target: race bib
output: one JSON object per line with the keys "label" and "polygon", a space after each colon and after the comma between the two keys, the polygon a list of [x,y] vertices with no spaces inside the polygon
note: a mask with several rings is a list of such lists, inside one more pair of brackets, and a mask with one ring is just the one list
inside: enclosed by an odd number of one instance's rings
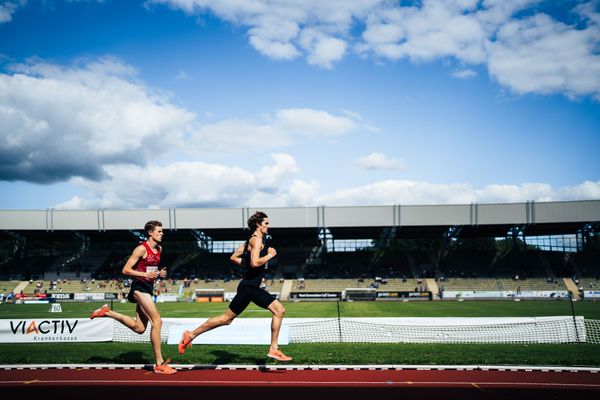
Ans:
{"label": "race bib", "polygon": [[159,266],[147,266],[146,268],[146,272],[154,272],[158,271]]}

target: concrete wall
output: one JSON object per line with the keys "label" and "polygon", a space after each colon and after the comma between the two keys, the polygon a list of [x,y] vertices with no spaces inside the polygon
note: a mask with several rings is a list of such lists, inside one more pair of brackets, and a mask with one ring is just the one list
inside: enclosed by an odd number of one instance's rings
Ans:
{"label": "concrete wall", "polygon": [[337,207],[242,208],[154,209],[130,210],[0,210],[0,230],[110,230],[141,229],[147,220],[161,220],[165,229],[213,229],[244,228],[248,217],[256,210],[261,210],[269,214],[273,228],[333,227],[436,226],[528,224],[536,223],[595,222],[600,221],[600,200],[557,202],[540,203],[535,202],[500,204],[423,205],[363,206]]}

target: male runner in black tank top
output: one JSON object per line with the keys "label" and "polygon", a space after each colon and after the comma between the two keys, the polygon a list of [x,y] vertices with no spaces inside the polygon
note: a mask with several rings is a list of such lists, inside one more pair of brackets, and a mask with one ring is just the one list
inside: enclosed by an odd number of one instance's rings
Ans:
{"label": "male runner in black tank top", "polygon": [[205,332],[224,325],[228,325],[252,302],[272,312],[271,335],[271,340],[268,357],[281,361],[289,361],[293,359],[282,353],[278,346],[278,338],[285,309],[281,303],[272,295],[260,287],[266,263],[277,254],[275,249],[265,245],[265,239],[269,226],[269,219],[265,213],[258,211],[248,219],[248,226],[253,234],[247,241],[235,250],[230,259],[233,263],[245,267],[244,277],[239,283],[236,294],[225,313],[220,316],[211,318],[192,331],[184,331],[178,347],[179,353],[184,354],[186,348],[191,347],[193,339]]}

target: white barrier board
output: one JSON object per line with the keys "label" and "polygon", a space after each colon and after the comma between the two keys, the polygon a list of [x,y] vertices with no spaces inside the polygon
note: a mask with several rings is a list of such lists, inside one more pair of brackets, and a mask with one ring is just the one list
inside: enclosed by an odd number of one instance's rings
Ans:
{"label": "white barrier board", "polygon": [[92,320],[88,319],[39,318],[37,319],[0,319],[0,343],[42,343],[71,342],[99,342],[112,341],[113,337],[113,320],[106,318]]}
{"label": "white barrier board", "polygon": [[[235,319],[231,325],[222,326],[210,331],[206,332],[194,339],[193,344],[252,344],[269,345],[271,340],[271,319],[257,318]],[[179,324],[170,326],[167,344],[178,344],[180,340],[184,330],[193,330],[206,320],[199,319],[197,324]],[[286,325],[282,325],[279,335],[279,345],[287,345],[289,341],[289,330]]]}

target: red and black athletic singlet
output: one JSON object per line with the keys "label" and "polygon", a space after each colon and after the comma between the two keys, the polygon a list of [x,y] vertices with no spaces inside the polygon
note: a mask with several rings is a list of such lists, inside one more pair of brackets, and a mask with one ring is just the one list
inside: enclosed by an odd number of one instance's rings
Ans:
{"label": "red and black athletic singlet", "polygon": [[[146,259],[140,258],[136,264],[133,269],[137,271],[144,272],[158,271],[160,264],[160,257],[161,255],[160,248],[156,248],[157,252],[155,254],[153,251],[147,243],[147,242],[140,243],[145,247],[147,254]],[[135,279],[145,283],[153,283],[155,279],[151,279],[144,277],[135,277]]]}

